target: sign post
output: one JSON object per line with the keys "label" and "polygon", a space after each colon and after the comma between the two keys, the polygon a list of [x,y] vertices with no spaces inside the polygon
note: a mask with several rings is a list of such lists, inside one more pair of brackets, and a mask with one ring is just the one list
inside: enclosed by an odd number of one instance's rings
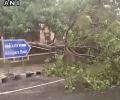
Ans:
{"label": "sign post", "polygon": [[29,52],[31,48],[27,42],[23,39],[7,39],[2,41],[3,49],[3,55],[4,59],[17,58],[27,57]]}
{"label": "sign post", "polygon": [[4,44],[4,38],[5,37],[1,36],[2,44],[2,51],[3,61],[5,64],[4,52],[4,46],[3,48]]}

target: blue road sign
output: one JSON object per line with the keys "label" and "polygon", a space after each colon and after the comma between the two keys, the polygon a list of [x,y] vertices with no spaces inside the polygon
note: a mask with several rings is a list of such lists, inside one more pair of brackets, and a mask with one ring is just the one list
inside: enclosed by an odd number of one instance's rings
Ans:
{"label": "blue road sign", "polygon": [[28,56],[28,54],[31,48],[27,42],[25,40],[21,39],[6,39],[8,40],[3,40],[3,54],[4,58],[15,58],[24,57]]}

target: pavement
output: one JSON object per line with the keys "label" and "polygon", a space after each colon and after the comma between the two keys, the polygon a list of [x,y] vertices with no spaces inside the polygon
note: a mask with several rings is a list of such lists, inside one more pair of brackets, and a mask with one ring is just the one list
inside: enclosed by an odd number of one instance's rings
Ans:
{"label": "pavement", "polygon": [[[52,77],[39,76],[34,76],[30,78],[26,78],[21,80],[15,81],[16,80],[7,83],[1,84],[0,82],[0,100],[120,100],[120,88],[112,88],[107,90],[103,92],[97,92],[89,91],[86,89],[82,87],[81,87],[77,90],[71,93],[67,91],[64,87],[65,83],[65,81],[62,81],[50,84],[47,84],[45,83],[48,83],[59,80],[61,79]],[[27,88],[28,87],[32,87],[34,88],[24,89],[26,90],[17,91],[6,94],[7,93],[3,94],[1,93],[5,92]],[[45,84],[47,85],[42,85],[40,84]],[[38,87],[35,87],[36,86]]]}

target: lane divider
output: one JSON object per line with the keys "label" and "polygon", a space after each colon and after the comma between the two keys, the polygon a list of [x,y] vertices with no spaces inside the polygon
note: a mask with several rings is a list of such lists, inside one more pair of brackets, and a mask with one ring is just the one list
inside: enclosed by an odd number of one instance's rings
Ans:
{"label": "lane divider", "polygon": [[0,83],[6,83],[10,81],[19,80],[25,78],[29,78],[33,76],[41,76],[42,74],[42,72],[41,71],[37,71],[35,72],[28,72],[21,74],[12,74],[10,73],[6,75],[2,75],[0,78]]}
{"label": "lane divider", "polygon": [[1,92],[0,95],[10,94],[13,93],[22,91],[31,89],[44,86],[54,84],[65,80],[66,79],[62,79],[58,80],[46,83],[38,85],[33,86],[20,89],[13,90],[11,91]]}

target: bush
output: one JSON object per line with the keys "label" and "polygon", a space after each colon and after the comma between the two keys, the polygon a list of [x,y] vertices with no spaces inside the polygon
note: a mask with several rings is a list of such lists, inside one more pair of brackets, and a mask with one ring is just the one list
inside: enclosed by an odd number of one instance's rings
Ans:
{"label": "bush", "polygon": [[[113,68],[112,64],[105,64],[105,63],[100,65],[100,66],[95,64],[95,65],[76,64],[71,64],[73,65],[68,64],[65,64],[62,62],[63,61],[59,59],[58,61],[49,68],[48,73],[50,75],[54,75],[58,77],[62,77],[66,79],[66,85],[65,87],[71,90],[74,90],[78,84],[82,84],[86,87],[94,90],[103,90],[110,87],[115,86],[120,86],[120,67],[119,69],[115,68]],[[91,70],[90,68],[96,69],[92,66],[94,66],[98,67],[97,66],[101,67],[101,70],[100,70],[97,68],[95,68],[99,70]]]}

